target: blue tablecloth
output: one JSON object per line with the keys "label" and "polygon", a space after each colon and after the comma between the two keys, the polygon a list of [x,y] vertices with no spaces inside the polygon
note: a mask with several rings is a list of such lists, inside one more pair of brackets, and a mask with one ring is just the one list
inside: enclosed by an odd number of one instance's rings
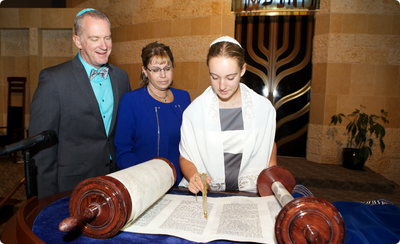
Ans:
{"label": "blue tablecloth", "polygon": [[[344,220],[346,229],[346,234],[345,243],[363,244],[390,243],[397,244],[400,240],[400,208],[384,199],[368,202],[350,202],[340,201],[331,203],[339,210]],[[127,232],[121,232],[109,239],[93,239],[85,236],[76,230],[69,233],[63,233],[58,230],[58,226],[61,221],[69,216],[69,212],[68,208],[69,202],[69,196],[54,202],[41,211],[35,220],[32,230],[40,239],[47,243],[72,243],[76,244],[81,243],[151,243],[195,243],[177,237],[164,235],[139,234]],[[292,194],[295,198],[299,197],[313,195],[303,185],[297,185]],[[187,191],[177,190],[170,190],[169,194],[187,195],[192,194]],[[207,196],[214,197],[220,197],[231,196],[230,194],[209,192]],[[219,240],[210,243],[231,243],[233,242]]]}

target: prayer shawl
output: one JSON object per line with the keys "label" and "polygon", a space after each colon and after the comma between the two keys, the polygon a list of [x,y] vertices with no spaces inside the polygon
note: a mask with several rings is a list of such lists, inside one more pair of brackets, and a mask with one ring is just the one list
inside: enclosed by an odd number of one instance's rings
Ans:
{"label": "prayer shawl", "polygon": [[[181,139],[179,147],[181,156],[191,162],[196,166],[199,173],[207,173],[211,178],[210,188],[214,191],[225,191],[225,170],[221,126],[219,115],[219,98],[210,86],[205,92],[192,102],[184,112],[181,130]],[[276,111],[268,99],[256,93],[245,85],[240,82],[240,89],[242,101],[242,108],[244,128],[243,149],[242,160],[238,180],[239,190],[244,191],[257,192],[256,184],[259,173],[268,165],[273,148],[276,124]],[[184,177],[179,186],[188,187],[188,180]]]}

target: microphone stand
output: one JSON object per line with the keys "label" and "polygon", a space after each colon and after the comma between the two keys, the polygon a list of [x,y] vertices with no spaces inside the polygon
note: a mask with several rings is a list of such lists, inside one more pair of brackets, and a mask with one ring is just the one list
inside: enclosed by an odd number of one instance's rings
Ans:
{"label": "microphone stand", "polygon": [[24,161],[25,171],[26,187],[26,191],[27,199],[28,199],[34,196],[37,196],[37,191],[36,172],[36,168],[35,161],[32,157],[31,159],[30,151],[31,150],[28,149],[24,150]]}

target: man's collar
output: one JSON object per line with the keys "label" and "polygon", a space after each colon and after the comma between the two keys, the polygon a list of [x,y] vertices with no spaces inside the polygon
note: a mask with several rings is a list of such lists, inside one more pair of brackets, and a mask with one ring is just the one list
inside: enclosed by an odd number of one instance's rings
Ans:
{"label": "man's collar", "polygon": [[89,78],[90,76],[90,74],[92,69],[99,70],[100,70],[108,65],[108,63],[105,64],[100,68],[99,69],[94,67],[86,62],[81,56],[81,50],[78,54],[79,59],[84,67]]}

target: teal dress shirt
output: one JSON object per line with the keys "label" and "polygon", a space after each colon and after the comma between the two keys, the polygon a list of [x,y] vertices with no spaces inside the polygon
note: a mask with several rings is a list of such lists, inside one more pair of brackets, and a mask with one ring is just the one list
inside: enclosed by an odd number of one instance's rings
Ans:
{"label": "teal dress shirt", "polygon": [[[96,75],[90,82],[96,98],[99,105],[100,112],[102,117],[106,132],[107,136],[108,136],[110,128],[112,117],[114,102],[112,87],[110,77],[108,74],[106,79],[102,78],[100,75]],[[98,70],[102,69],[97,69],[85,62],[82,58],[79,52],[79,58],[83,65],[87,73],[89,78],[92,69]]]}

